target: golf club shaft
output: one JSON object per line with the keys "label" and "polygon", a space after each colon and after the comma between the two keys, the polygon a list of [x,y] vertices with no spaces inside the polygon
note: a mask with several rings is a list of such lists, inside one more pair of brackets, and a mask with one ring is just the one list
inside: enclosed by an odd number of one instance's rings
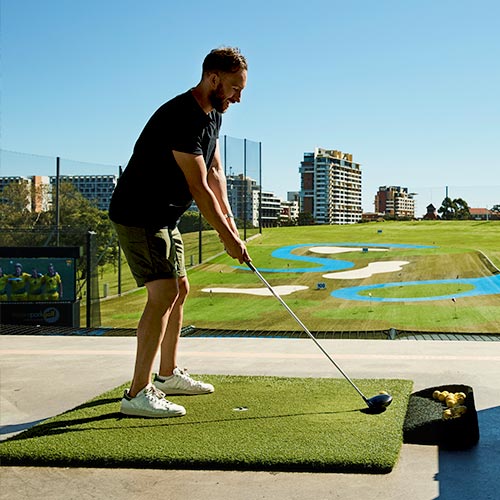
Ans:
{"label": "golf club shaft", "polygon": [[251,270],[255,273],[262,282],[279,301],[304,331],[314,342],[317,346],[330,361],[362,397],[365,402],[369,401],[360,390],[341,368],[333,359],[317,340],[303,323],[279,295],[250,261],[246,262],[246,263]]}

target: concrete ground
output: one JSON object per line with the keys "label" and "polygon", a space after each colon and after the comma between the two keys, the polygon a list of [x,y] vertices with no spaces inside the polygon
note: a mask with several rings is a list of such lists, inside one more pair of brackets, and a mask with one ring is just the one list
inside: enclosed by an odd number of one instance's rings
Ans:
{"label": "concrete ground", "polygon": [[[403,445],[399,461],[391,474],[381,475],[154,470],[6,467],[0,468],[0,498],[7,500],[44,498],[52,500],[116,499],[225,500],[365,499],[499,499],[496,483],[500,470],[500,342],[383,340],[323,340],[322,344],[351,378],[406,378],[414,381],[414,390],[445,384],[465,384],[473,387],[480,428],[480,442],[473,450],[446,452],[434,446]],[[42,420],[72,408],[130,379],[135,351],[135,339],[131,337],[102,337],[0,336],[1,371],[0,376],[0,419],[2,440]],[[192,373],[253,375],[340,377],[335,368],[309,339],[235,338],[182,338],[180,346],[180,366],[189,368]]]}

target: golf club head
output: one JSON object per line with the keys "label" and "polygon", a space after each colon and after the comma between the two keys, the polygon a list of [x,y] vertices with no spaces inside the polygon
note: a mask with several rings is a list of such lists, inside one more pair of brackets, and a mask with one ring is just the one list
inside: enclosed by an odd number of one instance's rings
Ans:
{"label": "golf club head", "polygon": [[376,413],[385,411],[386,407],[390,405],[393,399],[391,395],[385,393],[379,394],[370,398],[366,400],[366,402],[370,411]]}

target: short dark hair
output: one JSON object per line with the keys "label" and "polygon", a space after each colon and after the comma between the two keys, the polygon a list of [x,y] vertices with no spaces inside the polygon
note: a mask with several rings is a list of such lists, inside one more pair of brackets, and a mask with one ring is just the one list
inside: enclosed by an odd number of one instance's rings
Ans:
{"label": "short dark hair", "polygon": [[234,47],[222,47],[220,48],[214,49],[204,58],[202,69],[204,74],[214,71],[217,72],[234,73],[241,70],[247,70],[248,68],[246,59],[241,53],[239,49]]}

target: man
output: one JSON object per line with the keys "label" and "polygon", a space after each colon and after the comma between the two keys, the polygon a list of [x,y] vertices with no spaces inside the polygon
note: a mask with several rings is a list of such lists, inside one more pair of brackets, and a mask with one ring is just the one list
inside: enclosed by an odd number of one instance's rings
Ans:
{"label": "man", "polygon": [[49,301],[53,301],[62,299],[63,295],[62,279],[52,263],[49,263],[47,273],[43,278],[44,290],[44,296],[45,300]]}
{"label": "man", "polygon": [[23,272],[23,268],[20,263],[16,263],[14,267],[14,272],[9,276],[8,281],[10,283],[11,293],[11,301],[27,301],[28,297],[28,284],[30,276],[28,273]]}
{"label": "man", "polygon": [[42,293],[43,286],[44,282],[44,276],[38,272],[37,268],[32,268],[32,272],[29,279],[29,283],[28,300],[31,301],[41,301],[44,297]]}
{"label": "man", "polygon": [[[183,308],[189,289],[184,262],[182,238],[177,228],[178,220],[195,199],[199,209],[209,223],[217,232],[228,254],[241,263],[251,261],[245,245],[240,238],[235,225],[227,195],[226,180],[219,152],[218,139],[222,116],[230,104],[239,102],[247,77],[247,62],[238,49],[226,47],[212,50],[204,59],[201,79],[197,86],[165,103],[153,114],[136,142],[132,156],[113,193],[109,214],[137,285],[147,288],[147,302],[138,325],[135,367],[131,386],[125,393],[121,403],[121,412],[128,415],[159,417],[182,416],[186,409],[167,400],[164,395],[177,394],[206,394],[214,391],[213,386],[193,379],[177,367],[176,354],[183,317]],[[151,384],[153,362],[160,349],[159,371]]]}
{"label": "man", "polygon": [[8,299],[8,294],[7,287],[9,280],[9,275],[5,274],[2,267],[0,267],[0,301],[7,301]]}

